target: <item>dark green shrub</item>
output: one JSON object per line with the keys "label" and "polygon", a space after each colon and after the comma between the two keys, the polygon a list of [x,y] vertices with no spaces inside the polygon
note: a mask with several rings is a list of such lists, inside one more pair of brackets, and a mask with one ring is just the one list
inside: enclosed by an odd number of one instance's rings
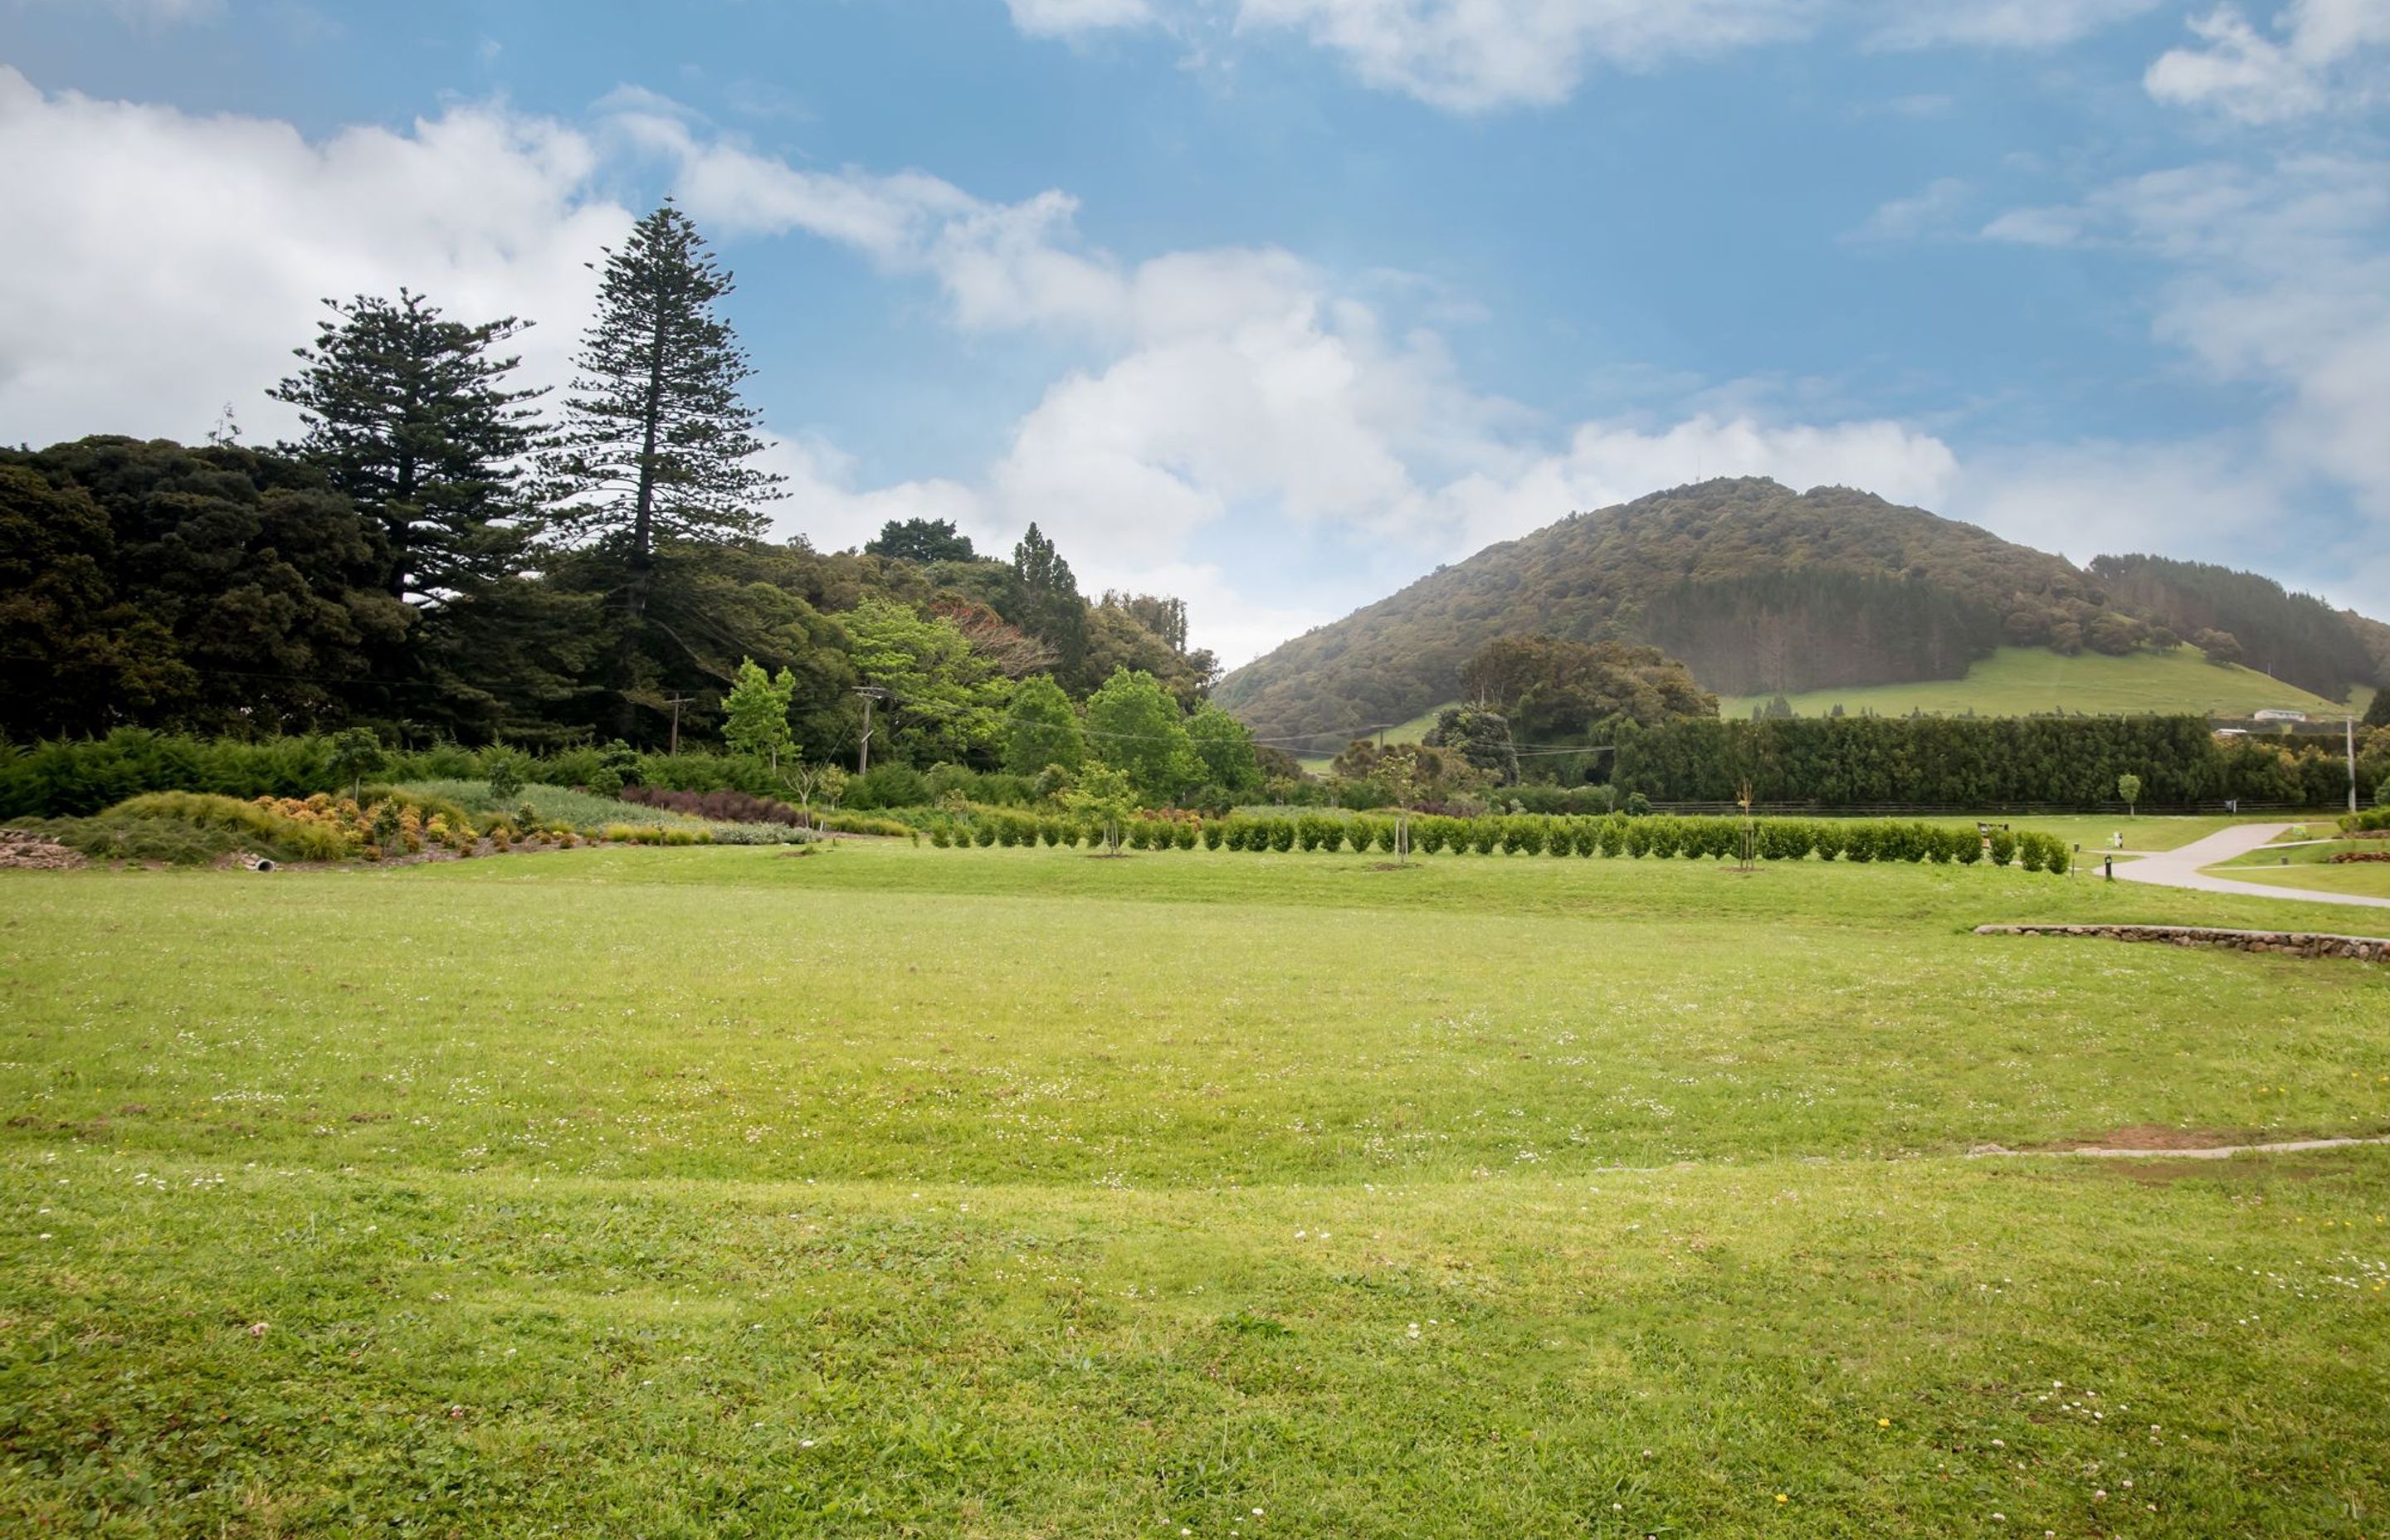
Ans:
{"label": "dark green shrub", "polygon": [[1993,866],[2006,867],[2014,861],[2018,847],[2017,836],[2012,832],[2005,829],[1996,829],[1989,837],[1990,843],[1989,859]]}
{"label": "dark green shrub", "polygon": [[1626,820],[1623,834],[1623,848],[1627,855],[1637,858],[1644,857],[1651,852],[1653,827],[1651,818],[1629,816]]}
{"label": "dark green shrub", "polygon": [[983,815],[974,820],[970,829],[970,835],[973,842],[982,847],[992,847],[997,842],[998,833],[992,816]]}
{"label": "dark green shrub", "polygon": [[1223,822],[1217,819],[1205,819],[1201,826],[1201,832],[1202,843],[1207,850],[1215,851],[1222,849],[1227,829]]}
{"label": "dark green shrub", "polygon": [[1411,828],[1412,844],[1415,851],[1427,854],[1439,853],[1447,848],[1450,840],[1452,820],[1440,815],[1413,818]]}
{"label": "dark green shrub", "polygon": [[1843,851],[1848,860],[1855,863],[1870,863],[1875,859],[1880,843],[1877,827],[1865,821],[1844,824]]}
{"label": "dark green shrub", "polygon": [[1596,841],[1600,853],[1606,858],[1614,858],[1620,855],[1625,848],[1628,821],[1623,815],[1612,814],[1597,819]]}
{"label": "dark green shrub", "polygon": [[1492,816],[1481,816],[1469,821],[1468,844],[1471,851],[1481,855],[1491,855],[1501,841],[1503,831],[1502,820]]}
{"label": "dark green shrub", "polygon": [[1297,831],[1297,823],[1290,818],[1273,821],[1269,830],[1269,849],[1275,852],[1283,853],[1291,851],[1294,846]]}
{"label": "dark green shrub", "polygon": [[1984,839],[1973,828],[1953,828],[1949,832],[1954,838],[1950,858],[1960,865],[1974,865],[1985,858]]}
{"label": "dark green shrub", "polygon": [[1197,823],[1186,820],[1177,820],[1169,825],[1174,847],[1181,851],[1190,851],[1196,848],[1203,832]]}
{"label": "dark green shrub", "polygon": [[1640,789],[1628,794],[1623,811],[1629,816],[1639,817],[1651,815],[1652,810],[1649,798]]}
{"label": "dark green shrub", "polygon": [[1653,815],[1643,821],[1650,827],[1649,853],[1657,857],[1674,857],[1682,847],[1686,832],[1683,820],[1672,815]]}
{"label": "dark green shrub", "polygon": [[1373,843],[1378,853],[1390,854],[1395,852],[1400,831],[1400,821],[1394,817],[1373,821]]}
{"label": "dark green shrub", "polygon": [[1812,845],[1818,859],[1831,862],[1843,853],[1847,837],[1847,827],[1840,822],[1829,819],[1817,821],[1812,826]]}
{"label": "dark green shrub", "polygon": [[1517,815],[1501,819],[1501,848],[1506,854],[1525,853],[1540,853],[1546,842],[1542,818],[1530,815]]}
{"label": "dark green shrub", "polygon": [[932,800],[927,783],[919,773],[901,763],[883,762],[850,782],[843,799],[845,806],[863,811],[925,805]]}

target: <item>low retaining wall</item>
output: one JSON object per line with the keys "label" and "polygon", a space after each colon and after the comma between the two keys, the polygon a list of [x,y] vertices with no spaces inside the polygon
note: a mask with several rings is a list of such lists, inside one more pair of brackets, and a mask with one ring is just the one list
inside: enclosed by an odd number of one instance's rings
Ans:
{"label": "low retaining wall", "polygon": [[2390,939],[2319,933],[2249,930],[2186,926],[2106,924],[2097,925],[1986,925],[1976,928],[1974,934],[2086,936],[2123,941],[2211,947],[2314,957],[2345,958],[2390,964]]}

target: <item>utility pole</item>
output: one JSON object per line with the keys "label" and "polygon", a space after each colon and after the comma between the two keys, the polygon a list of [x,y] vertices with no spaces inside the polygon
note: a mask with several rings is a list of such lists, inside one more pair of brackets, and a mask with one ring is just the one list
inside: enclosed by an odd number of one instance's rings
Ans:
{"label": "utility pole", "polygon": [[666,703],[672,708],[672,716],[669,739],[668,755],[676,756],[682,707],[692,702],[693,698],[676,696],[668,699]]}
{"label": "utility pole", "polygon": [[2354,745],[2354,715],[2345,716],[2345,749],[2349,780],[2349,812],[2355,815],[2358,810],[2358,789],[2356,754]]}
{"label": "utility pole", "polygon": [[877,687],[863,687],[854,691],[864,699],[864,725],[858,757],[858,777],[867,773],[868,766],[868,753],[872,734],[872,713],[875,700],[885,697],[886,691]]}

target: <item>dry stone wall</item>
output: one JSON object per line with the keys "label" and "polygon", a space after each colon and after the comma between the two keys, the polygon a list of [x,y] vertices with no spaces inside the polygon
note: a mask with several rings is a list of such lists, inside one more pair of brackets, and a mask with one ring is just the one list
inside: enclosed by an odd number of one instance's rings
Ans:
{"label": "dry stone wall", "polygon": [[2248,930],[2184,926],[2110,924],[2078,925],[2042,924],[2038,925],[1986,925],[1976,928],[1977,935],[2046,935],[2095,937],[2120,941],[2210,947],[2313,957],[2344,958],[2390,964],[2390,939],[2319,933]]}

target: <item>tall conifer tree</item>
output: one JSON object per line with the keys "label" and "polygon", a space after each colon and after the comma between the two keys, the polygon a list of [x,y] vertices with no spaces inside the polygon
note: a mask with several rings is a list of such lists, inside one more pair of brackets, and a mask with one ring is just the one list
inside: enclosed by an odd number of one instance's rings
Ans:
{"label": "tall conifer tree", "polygon": [[[1015,547],[1012,558],[1013,576],[1020,595],[1017,624],[1058,653],[1059,674],[1075,681],[1086,655],[1086,612],[1071,567],[1034,521]],[[1088,682],[1079,681],[1078,687],[1085,688]]]}
{"label": "tall conifer tree", "polygon": [[669,201],[638,223],[623,250],[606,254],[597,317],[585,336],[559,449],[549,459],[562,522],[620,550],[635,576],[631,603],[635,620],[659,542],[760,534],[765,520],[759,506],[777,497],[779,479],[751,463],[765,446],[756,432],[761,415],[739,398],[739,386],[753,372],[729,325],[715,314],[715,303],[733,290],[732,276],[718,265],[693,223]]}
{"label": "tall conifer tree", "polygon": [[538,439],[537,390],[508,387],[520,358],[491,353],[526,327],[512,316],[473,325],[448,320],[422,296],[402,289],[396,302],[363,294],[347,302],[330,300],[315,345],[294,350],[304,366],[267,393],[299,408],[306,431],[287,452],[320,468],[332,486],[385,530],[392,558],[387,587],[393,597],[418,602],[463,595],[518,571],[531,533],[520,482]]}

